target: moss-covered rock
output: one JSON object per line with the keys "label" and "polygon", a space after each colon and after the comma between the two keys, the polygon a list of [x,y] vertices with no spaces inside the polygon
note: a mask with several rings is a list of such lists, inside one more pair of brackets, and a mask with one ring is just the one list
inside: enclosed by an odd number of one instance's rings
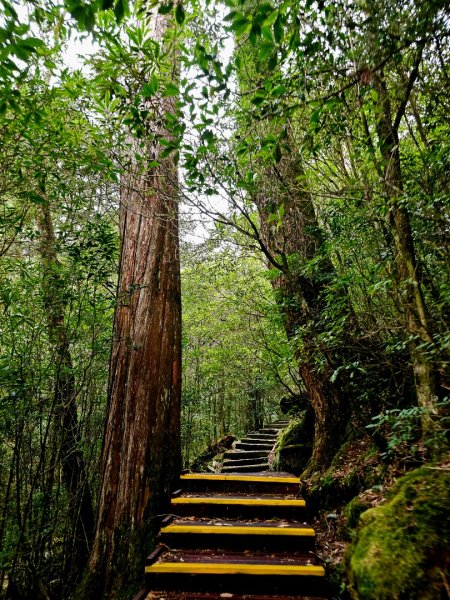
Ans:
{"label": "moss-covered rock", "polygon": [[346,526],[344,532],[349,538],[351,530],[355,529],[358,523],[360,517],[362,513],[366,511],[369,507],[367,503],[362,500],[358,497],[355,497],[344,507],[343,511],[343,515],[345,519]]}
{"label": "moss-covered rock", "polygon": [[314,425],[312,410],[308,409],[291,421],[286,429],[281,432],[278,438],[275,449],[275,469],[282,471],[286,471],[298,475],[303,471],[310,458],[312,451],[312,440]]}
{"label": "moss-covered rock", "polygon": [[447,597],[445,588],[450,580],[450,521],[449,517],[450,495],[450,472],[445,470],[423,467],[406,475],[397,481],[384,504],[363,513],[360,517],[360,526],[355,540],[348,550],[346,562],[352,597],[361,600],[433,600]]}
{"label": "moss-covered rock", "polygon": [[336,454],[332,463],[325,473],[318,473],[308,480],[308,486],[303,491],[309,503],[318,509],[332,510],[341,507],[349,502],[361,492],[379,483],[382,477],[383,466],[379,464],[378,456],[374,449],[370,438],[367,436],[361,439],[345,443]]}

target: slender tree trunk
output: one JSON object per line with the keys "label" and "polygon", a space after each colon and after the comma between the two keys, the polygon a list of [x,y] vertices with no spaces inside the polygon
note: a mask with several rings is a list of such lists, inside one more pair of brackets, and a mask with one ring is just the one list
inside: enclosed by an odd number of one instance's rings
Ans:
{"label": "slender tree trunk", "polygon": [[[433,427],[432,416],[435,412],[435,398],[438,386],[436,366],[430,356],[430,351],[434,346],[428,313],[423,294],[421,271],[416,258],[409,216],[406,206],[402,201],[404,194],[399,145],[398,126],[393,123],[389,98],[383,72],[373,78],[379,97],[380,115],[377,121],[377,132],[379,140],[379,147],[384,167],[384,187],[389,204],[388,223],[392,234],[396,256],[396,273],[404,310],[407,331],[412,337],[411,354],[418,404],[426,410],[422,424],[425,433]],[[424,349],[424,345],[428,345],[428,351]]]}
{"label": "slender tree trunk", "polygon": [[[133,165],[129,174],[122,182],[120,214],[120,225],[122,245],[109,384],[109,400],[101,463],[102,467],[96,535],[90,562],[90,575],[85,594],[97,598],[114,598],[118,592],[143,577],[145,557],[152,546],[157,525],[155,517],[168,508],[170,494],[181,467],[180,436],[181,374],[181,304],[178,229],[177,168],[173,158],[161,158],[159,145],[148,145],[148,162],[159,161],[159,166],[149,167]],[[171,137],[162,129],[166,112],[175,113],[173,98],[158,98],[154,117],[164,137]],[[165,18],[158,14],[156,18],[156,37],[161,40],[165,31]]]}
{"label": "slender tree trunk", "polygon": [[[71,577],[82,571],[86,566],[94,531],[94,517],[92,499],[87,481],[85,465],[81,447],[81,441],[76,402],[75,380],[64,314],[65,301],[62,297],[63,287],[60,271],[61,267],[56,252],[56,241],[51,214],[47,201],[43,200],[38,218],[38,222],[41,235],[40,251],[44,274],[44,301],[50,342],[53,347],[56,361],[55,392],[53,410],[54,432],[59,448],[59,460],[61,464],[63,482],[68,492],[69,502],[69,512],[72,523],[72,538],[67,541],[70,545],[65,564],[66,577],[70,573]],[[50,464],[48,468],[53,469],[54,465]]]}

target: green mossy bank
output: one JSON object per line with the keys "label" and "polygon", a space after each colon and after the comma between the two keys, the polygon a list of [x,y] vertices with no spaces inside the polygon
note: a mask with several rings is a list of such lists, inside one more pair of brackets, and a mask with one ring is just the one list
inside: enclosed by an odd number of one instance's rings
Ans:
{"label": "green mossy bank", "polygon": [[425,466],[411,472],[398,480],[391,490],[385,503],[362,513],[354,541],[348,549],[346,561],[347,574],[352,598],[363,600],[383,600],[410,599],[431,600],[449,597],[450,573],[450,470]]}

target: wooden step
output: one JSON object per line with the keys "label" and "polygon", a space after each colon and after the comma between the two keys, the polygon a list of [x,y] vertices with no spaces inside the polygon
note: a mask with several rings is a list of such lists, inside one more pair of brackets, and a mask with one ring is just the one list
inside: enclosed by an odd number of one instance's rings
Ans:
{"label": "wooden step", "polygon": [[225,520],[216,520],[213,525],[209,519],[184,521],[181,519],[177,519],[160,530],[160,542],[173,549],[187,548],[194,549],[206,548],[232,550],[274,551],[293,552],[308,552],[313,550],[315,545],[315,533],[313,529],[299,523],[292,523],[281,526],[274,526],[273,522],[263,521],[252,522]]}
{"label": "wooden step", "polygon": [[[181,475],[179,487],[186,491],[205,492],[205,491],[230,493],[241,492],[260,494],[264,493],[297,495],[300,490],[300,480],[296,477],[290,475],[277,472],[270,472],[268,475],[260,476],[222,474],[213,474],[193,473]],[[256,462],[255,459],[244,459],[242,460]],[[229,461],[232,463],[242,461]],[[236,466],[231,463],[230,466]],[[225,461],[224,465],[229,462]]]}
{"label": "wooden step", "polygon": [[180,516],[215,517],[272,519],[276,517],[296,520],[301,519],[305,511],[305,500],[291,497],[287,499],[286,496],[266,495],[260,498],[248,497],[242,495],[186,496],[182,495],[171,500],[171,510],[173,514]]}
{"label": "wooden step", "polygon": [[145,570],[147,583],[153,587],[168,590],[218,591],[224,593],[244,592],[273,594],[290,592],[299,594],[317,590],[325,574],[323,567],[314,564],[313,555],[294,553],[280,555],[258,552],[250,554],[213,551],[209,549],[202,554],[182,550],[163,552],[153,563],[146,565]]}
{"label": "wooden step", "polygon": [[[227,596],[219,592],[215,593],[203,592],[193,592],[185,591],[181,592],[177,591],[173,592],[160,590],[152,591],[144,590],[143,595],[137,596],[132,600],[223,600],[228,597],[232,600],[311,600],[311,596],[300,596],[296,593],[293,595],[286,595],[252,594],[242,594],[238,593]],[[325,597],[319,598],[315,595],[313,600],[327,600]]]}
{"label": "wooden step", "polygon": [[278,439],[278,435],[274,434],[270,434],[264,433],[254,432],[256,433],[248,433],[245,438],[252,439],[261,439],[274,442]]}
{"label": "wooden step", "polygon": [[259,430],[260,433],[265,434],[271,434],[277,437],[279,436],[280,430],[279,428],[274,428],[266,427],[268,428],[263,428]]}

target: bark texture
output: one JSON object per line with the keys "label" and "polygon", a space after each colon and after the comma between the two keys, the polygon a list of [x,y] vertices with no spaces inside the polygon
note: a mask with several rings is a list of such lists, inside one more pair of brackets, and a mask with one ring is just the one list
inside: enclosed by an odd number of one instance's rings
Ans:
{"label": "bark texture", "polygon": [[[177,168],[172,158],[161,158],[158,143],[148,143],[148,163],[155,160],[161,163],[153,168],[134,165],[122,184],[120,218],[122,246],[109,385],[109,402],[103,447],[102,468],[96,536],[90,563],[90,582],[89,593],[101,598],[113,598],[131,582],[143,577],[145,557],[151,548],[157,524],[155,517],[166,510],[171,490],[180,470],[181,326],[181,311],[178,231]],[[164,129],[165,112],[174,112],[174,98],[157,98],[153,106],[152,129],[169,138]],[[164,34],[164,23],[158,22],[156,27],[159,40]]]}
{"label": "bark texture", "polygon": [[[279,276],[272,281],[283,316],[285,328],[288,338],[293,341],[299,365],[299,374],[304,384],[315,415],[313,452],[309,467],[309,471],[326,469],[344,438],[350,407],[342,392],[340,379],[332,383],[330,379],[333,372],[340,364],[337,357],[318,340],[321,330],[320,319],[326,307],[325,291],[334,274],[334,267],[324,252],[322,235],[315,213],[312,199],[307,189],[301,162],[294,151],[290,155],[282,157],[271,176],[267,172],[263,178],[263,193],[256,198],[261,224],[261,236],[268,250],[279,264]],[[280,225],[274,227],[271,216],[281,204],[284,208],[284,214]],[[306,268],[309,261],[316,261],[313,270]],[[339,358],[341,363],[345,361],[346,356],[343,352]]]}

